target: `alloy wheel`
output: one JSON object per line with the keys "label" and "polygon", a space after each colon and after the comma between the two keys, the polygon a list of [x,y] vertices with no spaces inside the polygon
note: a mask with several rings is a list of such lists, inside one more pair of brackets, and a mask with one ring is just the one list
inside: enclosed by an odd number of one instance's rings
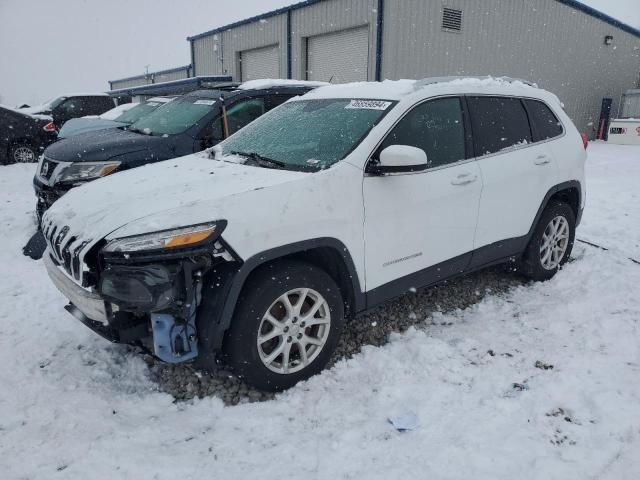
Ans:
{"label": "alloy wheel", "polygon": [[540,249],[540,261],[542,266],[547,270],[554,270],[558,268],[566,252],[569,243],[570,231],[569,224],[566,218],[562,216],[555,216],[547,226],[543,234]]}
{"label": "alloy wheel", "polygon": [[331,317],[329,305],[323,296],[315,290],[307,288],[299,288],[288,291],[274,301],[263,316],[259,328],[257,340],[257,345],[259,356],[262,362],[269,370],[281,374],[290,374],[302,370],[311,364],[318,356],[327,342],[331,324]]}
{"label": "alloy wheel", "polygon": [[31,148],[24,146],[20,146],[15,149],[13,155],[14,159],[16,163],[33,163],[35,160],[35,154]]}

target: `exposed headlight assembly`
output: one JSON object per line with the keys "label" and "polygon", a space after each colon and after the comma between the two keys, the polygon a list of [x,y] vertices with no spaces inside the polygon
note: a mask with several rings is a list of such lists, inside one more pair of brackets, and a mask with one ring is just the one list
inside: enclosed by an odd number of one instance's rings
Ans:
{"label": "exposed headlight assembly", "polygon": [[181,247],[186,247],[202,243],[207,240],[214,240],[219,236],[226,225],[225,221],[214,222],[175,229],[128,237],[121,238],[112,240],[104,247],[103,251],[109,253],[130,253],[157,250],[168,250]]}
{"label": "exposed headlight assembly", "polygon": [[103,177],[115,171],[120,166],[121,162],[117,161],[109,161],[105,162],[81,162],[73,163],[62,172],[58,180],[59,181],[67,182],[72,181],[87,181]]}

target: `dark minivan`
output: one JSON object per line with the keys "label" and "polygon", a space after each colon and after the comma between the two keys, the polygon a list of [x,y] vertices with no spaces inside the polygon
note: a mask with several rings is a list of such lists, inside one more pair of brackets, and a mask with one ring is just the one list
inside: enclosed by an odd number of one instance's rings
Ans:
{"label": "dark minivan", "polygon": [[302,95],[315,86],[301,82],[299,84],[269,85],[264,88],[254,88],[232,87],[191,92],[164,105],[129,126],[89,132],[61,140],[46,149],[34,179],[34,186],[37,197],[37,212],[39,217],[61,196],[72,188],[115,172],[191,154],[215,145],[265,113],[295,96]]}

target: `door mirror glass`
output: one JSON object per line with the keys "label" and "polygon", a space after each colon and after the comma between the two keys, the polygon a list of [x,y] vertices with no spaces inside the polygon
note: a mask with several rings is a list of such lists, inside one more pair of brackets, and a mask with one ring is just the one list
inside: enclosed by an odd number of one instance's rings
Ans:
{"label": "door mirror glass", "polygon": [[422,149],[406,145],[392,145],[382,150],[379,156],[379,162],[375,169],[377,174],[394,173],[401,173],[414,172],[426,170],[428,165],[426,152]]}

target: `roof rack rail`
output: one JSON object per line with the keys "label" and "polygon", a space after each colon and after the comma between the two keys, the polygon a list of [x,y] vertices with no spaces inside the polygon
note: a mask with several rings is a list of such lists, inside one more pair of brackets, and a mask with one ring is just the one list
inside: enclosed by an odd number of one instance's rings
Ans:
{"label": "roof rack rail", "polygon": [[505,76],[498,77],[488,76],[468,76],[453,76],[433,77],[425,78],[416,82],[415,87],[416,89],[430,85],[441,83],[447,83],[456,80],[470,79],[479,80],[487,80],[492,79],[502,81],[509,83],[514,83],[519,82],[532,87],[539,87],[536,83],[527,80]]}

